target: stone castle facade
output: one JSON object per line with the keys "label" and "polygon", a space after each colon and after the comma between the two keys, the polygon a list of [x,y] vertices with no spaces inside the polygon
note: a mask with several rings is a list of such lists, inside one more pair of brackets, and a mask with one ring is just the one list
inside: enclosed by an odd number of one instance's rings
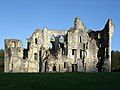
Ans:
{"label": "stone castle facade", "polygon": [[22,43],[20,40],[16,39],[5,39],[4,43],[5,45],[5,50],[4,55],[5,53],[4,66],[4,71],[7,72],[76,72],[74,71],[83,72],[90,72],[111,71],[111,41],[112,35],[114,31],[114,24],[113,24],[111,19],[108,19],[108,20],[105,26],[102,30],[96,31],[90,30],[92,29],[87,29],[78,17],[76,17],[74,21],[74,26],[68,30],[50,30],[46,28],[45,27],[42,31],[41,29],[37,29],[28,40],[27,45],[27,49],[23,48]]}

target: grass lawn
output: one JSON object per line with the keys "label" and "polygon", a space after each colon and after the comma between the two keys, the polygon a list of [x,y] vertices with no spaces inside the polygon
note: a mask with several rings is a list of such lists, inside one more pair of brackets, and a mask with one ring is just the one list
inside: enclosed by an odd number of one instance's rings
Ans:
{"label": "grass lawn", "polygon": [[120,72],[114,72],[110,73],[35,73],[25,74],[17,73],[13,74],[7,73],[0,73],[0,90],[120,90]]}

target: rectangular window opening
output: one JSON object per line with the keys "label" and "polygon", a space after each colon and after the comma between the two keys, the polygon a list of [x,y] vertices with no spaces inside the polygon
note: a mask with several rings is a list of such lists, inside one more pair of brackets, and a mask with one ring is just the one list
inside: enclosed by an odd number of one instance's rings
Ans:
{"label": "rectangular window opening", "polygon": [[72,49],[72,55],[76,55],[77,54],[77,50],[76,52],[77,49]]}
{"label": "rectangular window opening", "polygon": [[80,37],[80,44],[82,42],[81,35]]}
{"label": "rectangular window opening", "polygon": [[82,50],[80,50],[80,58],[82,58]]}
{"label": "rectangular window opening", "polygon": [[64,62],[64,68],[67,68],[68,63],[66,62]]}
{"label": "rectangular window opening", "polygon": [[37,42],[37,38],[35,38],[35,44],[39,43]]}
{"label": "rectangular window opening", "polygon": [[34,60],[37,60],[37,53],[34,53]]}
{"label": "rectangular window opening", "polygon": [[65,55],[65,48],[62,48],[62,55]]}
{"label": "rectangular window opening", "polygon": [[75,51],[76,50],[72,49],[72,55],[74,55]]}
{"label": "rectangular window opening", "polygon": [[86,48],[87,50],[88,48],[88,43],[87,41]]}

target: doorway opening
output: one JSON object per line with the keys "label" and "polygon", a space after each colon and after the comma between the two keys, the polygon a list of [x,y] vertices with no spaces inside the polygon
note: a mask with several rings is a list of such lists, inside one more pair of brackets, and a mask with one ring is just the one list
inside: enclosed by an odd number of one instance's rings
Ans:
{"label": "doorway opening", "polygon": [[72,64],[72,72],[77,72],[77,64]]}
{"label": "doorway opening", "polygon": [[53,69],[53,71],[56,71],[56,66],[54,64]]}

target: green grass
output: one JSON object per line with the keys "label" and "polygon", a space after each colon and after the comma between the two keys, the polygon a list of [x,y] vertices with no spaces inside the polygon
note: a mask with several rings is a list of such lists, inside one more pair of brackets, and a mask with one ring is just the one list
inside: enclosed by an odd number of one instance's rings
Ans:
{"label": "green grass", "polygon": [[25,74],[17,73],[13,74],[7,73],[0,73],[0,90],[120,90],[120,72],[114,72],[110,73],[35,73]]}

